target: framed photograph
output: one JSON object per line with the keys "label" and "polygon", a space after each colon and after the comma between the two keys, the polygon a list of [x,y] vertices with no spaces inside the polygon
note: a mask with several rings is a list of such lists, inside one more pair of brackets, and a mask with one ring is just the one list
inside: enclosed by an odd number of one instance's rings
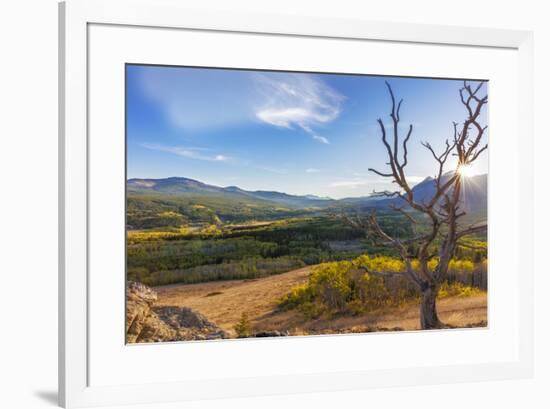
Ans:
{"label": "framed photograph", "polygon": [[[127,343],[137,343],[436,329],[487,327],[488,254],[487,237],[488,124],[486,116],[489,81],[410,77],[128,64],[126,68],[126,199]],[[414,132],[424,134],[425,141],[416,141]],[[382,120],[385,102],[390,120]],[[403,127],[405,117],[415,122]],[[397,91],[408,96],[397,100]]]}
{"label": "framed photograph", "polygon": [[60,402],[64,407],[169,401],[529,377],[532,371],[532,75],[532,36],[530,32],[359,21],[190,11],[176,1],[99,1],[73,0],[60,4],[60,372]]}

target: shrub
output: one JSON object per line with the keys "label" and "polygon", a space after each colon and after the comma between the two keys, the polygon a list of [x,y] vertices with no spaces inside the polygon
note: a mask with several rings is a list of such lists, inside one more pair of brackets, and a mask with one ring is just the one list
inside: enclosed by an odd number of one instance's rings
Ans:
{"label": "shrub", "polygon": [[[358,263],[346,261],[321,264],[313,270],[307,283],[295,287],[279,301],[279,307],[283,309],[297,309],[309,317],[317,317],[325,313],[349,311],[355,314],[361,313],[369,309],[373,309],[390,304],[392,300],[390,291],[386,288],[383,277],[375,276],[364,272],[364,270],[357,267]],[[373,263],[381,263],[394,260],[381,258],[376,259]],[[362,258],[361,263],[371,262],[366,258]]]}
{"label": "shrub", "polygon": [[478,288],[474,287],[465,285],[459,282],[455,282],[451,283],[445,281],[441,286],[438,293],[438,298],[443,298],[451,296],[467,297],[479,294],[482,291]]}
{"label": "shrub", "polygon": [[354,300],[348,302],[347,305],[347,310],[354,315],[359,315],[367,311],[366,310],[364,303],[360,300],[358,299],[354,299]]}
{"label": "shrub", "polygon": [[289,293],[282,297],[279,303],[279,307],[284,310],[291,309],[303,304],[307,302],[311,302],[314,298],[314,294],[312,290],[312,287],[307,284],[304,284],[293,287]]}
{"label": "shrub", "polygon": [[312,319],[317,318],[323,315],[330,315],[333,313],[323,303],[316,301],[307,301],[302,304],[298,305],[297,309],[308,319]]}
{"label": "shrub", "polygon": [[350,271],[352,267],[352,262],[344,261],[342,262],[334,262],[322,264],[313,270],[309,278],[309,285],[313,294],[319,297],[320,301],[324,304],[331,310],[341,310],[345,308],[347,300],[351,293],[350,280]]}
{"label": "shrub", "polygon": [[452,259],[449,263],[449,272],[452,273],[458,273],[456,272],[465,273],[470,273],[474,270],[474,266],[475,267],[473,262],[469,260],[460,260]]}
{"label": "shrub", "polygon": [[376,256],[372,257],[368,255],[362,255],[354,260],[353,264],[371,271],[384,272],[392,272],[394,273],[403,271],[405,267],[403,261],[392,257],[384,256]]}
{"label": "shrub", "polygon": [[234,327],[235,332],[236,331],[238,339],[239,338],[243,338],[250,337],[252,334],[252,328],[251,323],[248,317],[248,314],[243,312],[239,321]]}
{"label": "shrub", "polygon": [[391,300],[390,294],[385,285],[384,280],[382,277],[371,275],[365,272],[357,281],[355,285],[356,299],[360,300],[362,304],[368,307],[375,308],[388,304]]}

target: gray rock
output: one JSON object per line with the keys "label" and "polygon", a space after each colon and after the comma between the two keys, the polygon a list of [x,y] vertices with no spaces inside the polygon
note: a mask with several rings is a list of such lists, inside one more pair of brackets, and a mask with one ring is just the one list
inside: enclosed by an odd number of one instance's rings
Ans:
{"label": "gray rock", "polygon": [[154,305],[158,298],[156,292],[143,284],[134,282],[128,282],[127,289],[126,330],[127,342],[133,343],[179,341],[194,340],[219,339],[228,338],[229,334],[210,321],[203,315],[189,308],[172,306],[156,307]]}
{"label": "gray rock", "polygon": [[287,331],[283,332],[275,330],[271,331],[262,331],[258,332],[253,335],[255,337],[273,337],[288,336],[289,334]]}

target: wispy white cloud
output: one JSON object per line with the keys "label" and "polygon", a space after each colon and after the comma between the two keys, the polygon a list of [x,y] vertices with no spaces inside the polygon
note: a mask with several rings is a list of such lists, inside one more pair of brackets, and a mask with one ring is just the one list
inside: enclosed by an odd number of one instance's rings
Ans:
{"label": "wispy white cloud", "polygon": [[260,121],[278,127],[291,129],[297,127],[301,128],[315,140],[325,144],[330,143],[327,138],[318,134],[313,128],[324,125],[336,119],[341,111],[341,107],[345,97],[323,82],[310,75],[302,74],[281,74],[267,76],[259,73],[256,78],[261,92],[266,98],[258,106],[255,114]]}
{"label": "wispy white cloud", "polygon": [[324,144],[330,144],[329,140],[325,137],[315,134],[313,134],[312,137],[313,139],[318,141]]}
{"label": "wispy white cloud", "polygon": [[[228,70],[199,70],[190,75],[188,69],[167,68],[162,70],[150,68],[142,68],[136,78],[142,94],[158,106],[173,127],[188,130],[205,130],[231,126],[245,122],[259,120],[264,123],[283,128],[301,128],[317,141],[323,143],[328,143],[328,139],[314,131],[315,127],[329,123],[339,116],[344,97],[335,90],[313,75],[284,73],[251,73]],[[215,98],[205,98],[206,95],[215,95]]]}
{"label": "wispy white cloud", "polygon": [[168,146],[157,144],[151,144],[145,143],[141,145],[141,146],[147,149],[171,153],[183,157],[197,160],[210,161],[225,162],[231,160],[232,158],[228,156],[220,154],[207,154],[203,152],[208,152],[208,149],[196,147]]}
{"label": "wispy white cloud", "polygon": [[304,171],[307,173],[319,173],[320,171],[320,169],[314,168],[308,168]]}
{"label": "wispy white cloud", "polygon": [[[206,70],[194,71],[192,76],[187,69],[166,68],[162,70],[142,68],[136,78],[143,95],[156,104],[173,127],[189,131],[198,131],[222,128],[256,120],[280,128],[301,129],[319,143],[328,144],[329,140],[326,136],[320,135],[318,129],[336,119],[340,114],[345,97],[314,75],[289,73],[265,73],[216,70]],[[205,98],[207,94],[216,98]]]}

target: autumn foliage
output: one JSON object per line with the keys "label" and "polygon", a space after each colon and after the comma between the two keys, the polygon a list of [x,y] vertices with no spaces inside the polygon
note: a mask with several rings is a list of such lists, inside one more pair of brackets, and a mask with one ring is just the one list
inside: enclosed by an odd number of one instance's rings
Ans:
{"label": "autumn foliage", "polygon": [[[401,259],[384,256],[375,256],[363,255],[351,261],[345,261],[324,263],[314,268],[307,282],[294,288],[280,300],[279,307],[284,310],[289,309],[297,309],[310,318],[339,313],[349,313],[358,314],[389,307],[397,307],[408,302],[418,301],[420,294],[417,288],[401,274],[405,266]],[[450,277],[455,278],[445,282],[440,288],[439,297],[473,295],[484,290],[469,284],[469,277],[476,272],[486,272],[486,261],[475,263],[469,260],[452,259],[450,263]],[[414,268],[419,268],[416,259],[413,263]],[[438,263],[435,258],[431,263]]]}

